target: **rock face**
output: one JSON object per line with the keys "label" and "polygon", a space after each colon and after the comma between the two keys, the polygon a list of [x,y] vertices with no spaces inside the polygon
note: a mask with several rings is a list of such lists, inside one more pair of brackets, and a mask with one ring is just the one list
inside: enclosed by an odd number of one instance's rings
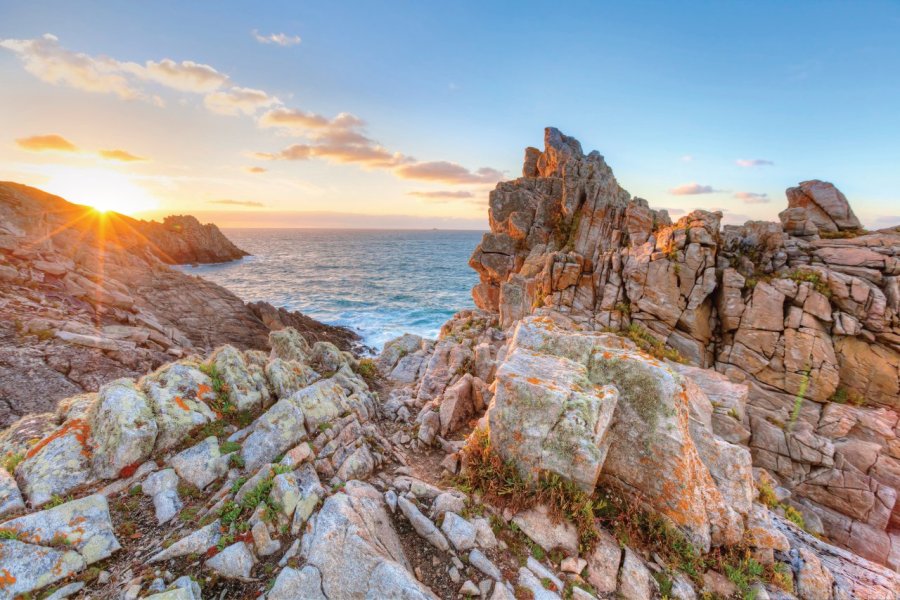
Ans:
{"label": "rock face", "polygon": [[356,336],[350,331],[318,324],[308,318],[261,303],[250,307],[224,288],[169,267],[167,263],[190,262],[218,262],[244,256],[212,225],[201,226],[193,217],[173,217],[161,223],[137,221],[115,213],[101,214],[30,187],[0,182],[0,425],[6,426],[25,414],[54,411],[58,400],[83,392],[95,392],[105,383],[121,377],[137,377],[169,361],[227,343],[243,348],[267,349],[268,331],[302,323],[304,330],[318,334],[310,339],[329,339],[348,351]]}
{"label": "rock face", "polygon": [[572,329],[625,331],[633,337],[676,350],[690,364],[720,372],[733,382],[748,385],[746,408],[737,406],[728,393],[700,412],[720,439],[697,445],[701,456],[733,460],[722,453],[721,441],[744,444],[751,449],[754,466],[764,468],[790,496],[790,503],[822,526],[826,536],[869,558],[886,564],[892,552],[900,556],[900,537],[894,534],[900,513],[895,501],[900,483],[900,456],[896,448],[900,394],[900,238],[896,231],[864,232],[845,197],[832,184],[810,180],[788,190],[788,208],[781,215],[782,224],[750,222],[742,226],[720,226],[721,214],[697,210],[672,223],[668,215],[622,189],[598,152],[584,153],[577,141],[549,127],[545,133],[545,150],[527,149],[522,178],[498,184],[490,196],[490,230],[469,260],[481,279],[472,292],[477,305],[507,329],[529,314],[548,316]]}

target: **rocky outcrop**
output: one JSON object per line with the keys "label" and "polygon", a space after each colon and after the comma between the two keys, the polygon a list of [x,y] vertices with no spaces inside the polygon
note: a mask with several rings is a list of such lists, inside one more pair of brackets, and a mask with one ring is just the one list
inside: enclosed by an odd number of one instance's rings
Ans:
{"label": "rocky outcrop", "polygon": [[733,382],[749,385],[748,407],[726,420],[728,398],[717,400],[710,417],[726,440],[748,445],[755,465],[771,473],[792,504],[834,541],[885,564],[900,542],[895,534],[898,461],[896,446],[900,389],[900,236],[896,231],[864,232],[845,197],[832,184],[811,180],[787,191],[788,205],[779,223],[750,222],[742,226],[720,226],[721,214],[697,210],[672,223],[665,211],[652,210],[644,199],[629,197],[598,152],[584,153],[577,141],[551,128],[546,130],[544,151],[527,148],[522,179],[500,183],[490,196],[490,229],[469,262],[481,277],[472,294],[478,307],[497,316],[504,330],[529,314],[563,316],[574,329],[622,331],[658,349],[671,348],[690,364],[719,371]]}
{"label": "rocky outcrop", "polygon": [[[210,282],[187,275],[164,264],[177,255],[192,253],[192,260],[224,260],[233,255],[230,243],[212,226],[201,226],[187,216],[163,225],[141,222],[113,213],[103,214],[25,186],[0,182],[0,424],[8,425],[24,414],[52,411],[59,400],[82,392],[96,392],[103,384],[121,377],[138,377],[170,361],[229,342],[240,348],[268,349],[268,331],[301,322],[306,330],[349,350],[356,336],[347,330],[318,324],[305,317],[266,305],[247,306],[234,294]],[[153,237],[159,227],[166,231],[165,237]],[[167,228],[182,223],[180,233]]]}
{"label": "rocky outcrop", "polygon": [[171,264],[212,263],[229,262],[249,255],[235,245],[213,224],[200,224],[196,218],[189,215],[167,216],[162,223],[151,221],[134,221],[118,214],[116,218],[125,221],[149,243],[151,250],[161,261]]}

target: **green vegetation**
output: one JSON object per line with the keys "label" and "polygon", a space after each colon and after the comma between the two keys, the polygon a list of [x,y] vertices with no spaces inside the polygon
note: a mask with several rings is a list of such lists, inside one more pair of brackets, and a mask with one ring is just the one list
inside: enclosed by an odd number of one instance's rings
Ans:
{"label": "green vegetation", "polygon": [[846,404],[848,403],[855,406],[863,406],[865,403],[865,397],[855,390],[843,386],[839,386],[829,400],[836,403],[842,404]]}
{"label": "green vegetation", "polygon": [[8,529],[0,529],[0,539],[7,540],[19,540],[19,532],[14,530]]}
{"label": "green vegetation", "polygon": [[808,370],[803,371],[799,389],[794,401],[794,403],[787,429],[788,431],[792,430],[799,416],[803,401],[808,390],[809,382],[809,368]]}
{"label": "green vegetation", "polygon": [[661,391],[657,379],[648,367],[635,360],[630,360],[626,358],[604,358],[596,359],[591,365],[590,374],[591,381],[596,384],[615,384],[619,391],[621,399],[627,402],[651,428],[655,428],[659,420],[664,407],[661,398]]}
{"label": "green vegetation", "polygon": [[467,468],[457,481],[463,487],[470,490],[480,490],[484,501],[501,508],[510,508],[515,511],[523,510],[538,504],[544,504],[549,508],[551,517],[558,521],[566,519],[573,523],[579,533],[580,545],[584,552],[591,550],[599,535],[596,513],[598,507],[595,500],[574,483],[550,472],[540,472],[534,482],[526,481],[511,462],[503,460],[491,447],[488,433],[482,430],[476,430],[463,450]]}
{"label": "green vegetation", "polygon": [[378,371],[373,359],[369,358],[364,358],[359,360],[357,371],[360,376],[368,383],[372,383],[377,379]]}
{"label": "green vegetation", "polygon": [[760,481],[757,486],[759,493],[759,500],[768,507],[773,510],[780,509],[783,513],[785,518],[793,523],[802,529],[806,530],[806,525],[802,513],[793,507],[779,502],[772,487],[766,481]]}
{"label": "green vegetation", "polygon": [[621,330],[617,333],[631,340],[642,350],[655,358],[668,360],[686,365],[687,361],[676,349],[666,346],[665,343],[657,338],[639,323],[632,322],[628,327]]}
{"label": "green vegetation", "polygon": [[818,235],[823,239],[849,239],[858,237],[869,233],[868,231],[862,228],[855,228],[842,231],[829,232],[825,231],[819,231]]}
{"label": "green vegetation", "polygon": [[3,467],[8,473],[13,474],[17,466],[23,461],[25,457],[24,453],[16,453],[8,452],[4,457],[2,465]]}
{"label": "green vegetation", "polygon": [[820,274],[814,271],[807,271],[799,269],[795,269],[788,274],[787,278],[799,283],[807,282],[812,284],[813,288],[818,292],[829,298],[831,297],[832,293],[826,282],[822,280]]}
{"label": "green vegetation", "polygon": [[210,378],[212,382],[212,387],[216,397],[214,401],[210,403],[212,409],[224,416],[232,414],[236,412],[236,408],[229,398],[229,389],[228,385],[222,378],[215,363],[200,364],[200,370]]}
{"label": "green vegetation", "polygon": [[226,441],[219,444],[220,454],[227,454],[241,450],[242,447],[240,443],[236,442]]}

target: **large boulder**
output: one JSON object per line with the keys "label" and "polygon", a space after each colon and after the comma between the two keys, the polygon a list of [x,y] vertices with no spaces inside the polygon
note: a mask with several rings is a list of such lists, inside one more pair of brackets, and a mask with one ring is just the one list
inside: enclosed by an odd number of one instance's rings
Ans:
{"label": "large boulder", "polygon": [[488,412],[491,445],[506,458],[513,461],[524,475],[533,476],[538,468],[557,472],[590,491],[598,480],[635,496],[679,526],[700,549],[739,542],[743,531],[742,515],[749,511],[752,493],[749,453],[714,436],[711,423],[712,406],[701,389],[664,363],[637,351],[629,341],[611,334],[573,332],[555,325],[551,320],[531,316],[520,322],[497,374],[497,391]]}
{"label": "large boulder", "polygon": [[798,236],[816,236],[820,232],[834,232],[860,229],[861,225],[844,195],[833,184],[818,180],[802,181],[798,187],[787,188],[788,208],[779,215],[786,233]]}
{"label": "large boulder", "polygon": [[[344,492],[329,497],[315,517],[311,520],[301,542],[301,553],[308,567],[318,571],[322,591],[327,598],[357,599],[378,598],[404,598],[410,600],[431,600],[437,597],[415,578],[387,512],[381,494],[370,485],[351,481]],[[314,571],[306,571],[309,577],[316,578]]]}
{"label": "large boulder", "polygon": [[104,386],[100,389],[99,396],[91,422],[93,434],[93,468],[97,477],[107,479],[119,477],[123,469],[136,466],[148,458],[153,449],[156,441],[158,427],[152,410],[146,396],[140,391],[132,380],[120,379]]}

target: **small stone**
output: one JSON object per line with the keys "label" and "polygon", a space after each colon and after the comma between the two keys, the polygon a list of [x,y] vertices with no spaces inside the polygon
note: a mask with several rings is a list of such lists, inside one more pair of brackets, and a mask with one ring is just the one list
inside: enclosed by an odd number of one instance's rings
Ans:
{"label": "small stone", "polygon": [[562,571],[570,573],[579,574],[587,567],[587,560],[577,557],[566,557],[561,562],[560,567]]}
{"label": "small stone", "polygon": [[491,561],[478,549],[473,549],[469,555],[469,563],[485,575],[499,582],[502,582],[503,578],[502,574],[495,564]]}
{"label": "small stone", "polygon": [[529,556],[526,562],[527,568],[533,572],[538,577],[543,580],[550,580],[558,591],[562,591],[564,584],[556,575],[556,574],[542,564],[533,557]]}
{"label": "small stone", "polygon": [[178,475],[199,489],[204,489],[211,483],[222,476],[228,471],[229,458],[220,454],[218,439],[214,436],[210,436],[196,445],[177,454],[171,459],[171,463]]}
{"label": "small stone", "polygon": [[474,525],[453,512],[447,512],[444,517],[441,529],[446,536],[456,549],[461,552],[471,549],[475,546],[476,532]]}
{"label": "small stone", "polygon": [[259,521],[252,527],[251,531],[258,556],[268,556],[278,551],[281,546],[280,542],[272,539],[269,533],[268,527],[266,523]]}
{"label": "small stone", "polygon": [[208,525],[193,532],[150,558],[149,563],[163,561],[191,554],[201,554],[217,544],[221,536],[221,528],[220,521],[216,520]]}
{"label": "small stone", "polygon": [[496,547],[498,543],[489,520],[484,518],[477,518],[473,520],[476,531],[476,541],[479,546],[486,549],[492,549]]}
{"label": "small stone", "polygon": [[396,493],[392,490],[387,490],[384,495],[386,503],[391,512],[391,513],[395,513],[397,508],[397,497]]}
{"label": "small stone", "polygon": [[442,533],[437,528],[432,521],[422,514],[414,504],[404,497],[398,498],[398,505],[401,511],[418,534],[434,546],[440,550],[445,551],[449,550],[449,543]]}
{"label": "small stone", "polygon": [[451,566],[448,570],[448,574],[450,578],[454,583],[458,583],[461,579],[460,573],[456,566]]}
{"label": "small stone", "polygon": [[480,595],[480,591],[478,587],[475,583],[470,580],[464,582],[459,591],[459,594],[465,596],[476,596]]}
{"label": "small stone", "polygon": [[211,558],[206,561],[205,565],[220,575],[227,578],[234,579],[249,579],[251,571],[256,561],[245,542],[238,542],[229,546]]}

